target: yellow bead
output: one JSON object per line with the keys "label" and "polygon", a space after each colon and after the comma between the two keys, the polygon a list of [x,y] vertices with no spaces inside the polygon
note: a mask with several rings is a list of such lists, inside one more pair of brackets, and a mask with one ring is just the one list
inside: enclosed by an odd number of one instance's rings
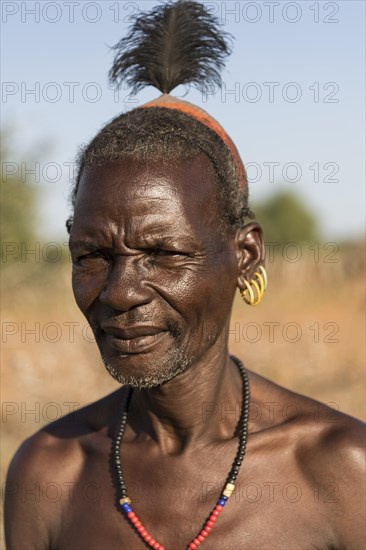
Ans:
{"label": "yellow bead", "polygon": [[232,494],[235,488],[235,485],[231,483],[227,483],[223,492],[223,495],[229,498]]}
{"label": "yellow bead", "polygon": [[119,501],[121,505],[126,504],[124,503],[131,504],[131,499],[127,497],[123,497],[125,498],[120,499],[120,501]]}

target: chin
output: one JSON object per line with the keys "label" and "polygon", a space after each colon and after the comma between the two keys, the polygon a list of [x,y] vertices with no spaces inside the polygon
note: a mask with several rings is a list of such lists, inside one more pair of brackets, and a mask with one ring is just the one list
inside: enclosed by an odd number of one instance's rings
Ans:
{"label": "chin", "polygon": [[110,358],[102,355],[104,365],[109,374],[118,382],[123,385],[128,385],[134,388],[152,388],[160,386],[168,382],[186,370],[189,366],[191,362],[187,355],[179,351],[173,353],[165,354],[157,359],[152,357],[153,354],[131,354]]}

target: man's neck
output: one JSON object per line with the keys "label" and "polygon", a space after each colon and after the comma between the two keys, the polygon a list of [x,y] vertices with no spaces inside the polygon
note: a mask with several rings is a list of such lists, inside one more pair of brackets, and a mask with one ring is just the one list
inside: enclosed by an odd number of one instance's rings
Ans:
{"label": "man's neck", "polygon": [[134,433],[135,438],[148,437],[156,441],[163,453],[168,454],[179,454],[187,450],[192,444],[196,447],[210,442],[229,438],[233,435],[240,414],[242,395],[242,386],[240,373],[236,365],[228,356],[227,349],[223,349],[220,353],[212,353],[191,366],[187,371],[161,386],[152,389],[134,390],[132,396],[129,411],[128,422]]}

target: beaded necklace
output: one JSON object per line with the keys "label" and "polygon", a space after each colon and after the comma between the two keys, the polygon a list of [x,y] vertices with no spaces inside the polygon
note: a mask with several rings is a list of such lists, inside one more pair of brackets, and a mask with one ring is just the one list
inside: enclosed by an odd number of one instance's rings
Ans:
{"label": "beaded necklace", "polygon": [[[237,453],[222,492],[217,502],[203,528],[199,533],[187,546],[187,550],[194,550],[208,537],[227,501],[235,489],[235,482],[245,455],[248,430],[249,408],[250,395],[249,390],[249,382],[248,375],[241,361],[232,355],[231,357],[238,367],[243,381],[243,394],[242,407],[239,422],[239,441]],[[131,525],[145,542],[152,548],[156,550],[165,550],[165,547],[159,543],[150,535],[133,510],[131,506],[131,500],[127,495],[127,491],[122,472],[120,457],[120,448],[127,421],[128,410],[132,394],[132,388],[128,387],[122,409],[122,414],[120,423],[113,441],[113,448],[114,460],[118,481],[120,497],[119,501],[123,510]]]}

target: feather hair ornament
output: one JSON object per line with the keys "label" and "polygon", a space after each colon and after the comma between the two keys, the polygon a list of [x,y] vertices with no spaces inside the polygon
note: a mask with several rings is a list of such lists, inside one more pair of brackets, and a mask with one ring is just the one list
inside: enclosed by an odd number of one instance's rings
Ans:
{"label": "feather hair ornament", "polygon": [[231,36],[223,31],[219,22],[202,4],[191,0],[180,0],[174,3],[170,2],[159,5],[147,13],[141,13],[134,17],[134,22],[128,35],[120,40],[113,48],[117,52],[109,75],[111,82],[119,84],[126,82],[135,94],[147,85],[157,88],[164,94],[168,94],[179,85],[191,84],[206,92],[210,83],[221,87],[221,72],[224,67],[224,60],[232,52],[229,43]]}
{"label": "feather hair ornament", "polygon": [[240,187],[245,188],[247,184],[245,169],[235,144],[220,124],[204,110],[190,103],[171,96],[170,92],[179,85],[192,85],[204,92],[208,92],[213,84],[221,88],[222,83],[221,74],[225,59],[231,52],[231,35],[223,31],[220,23],[204,5],[194,0],[179,0],[174,2],[169,1],[154,8],[149,12],[140,13],[135,16],[129,34],[118,42],[113,48],[116,52],[115,59],[109,74],[110,81],[120,86],[124,82],[128,84],[133,95],[145,87],[151,85],[161,91],[163,95],[138,108],[160,107],[178,110],[194,118],[214,131],[226,145],[232,154]]}

